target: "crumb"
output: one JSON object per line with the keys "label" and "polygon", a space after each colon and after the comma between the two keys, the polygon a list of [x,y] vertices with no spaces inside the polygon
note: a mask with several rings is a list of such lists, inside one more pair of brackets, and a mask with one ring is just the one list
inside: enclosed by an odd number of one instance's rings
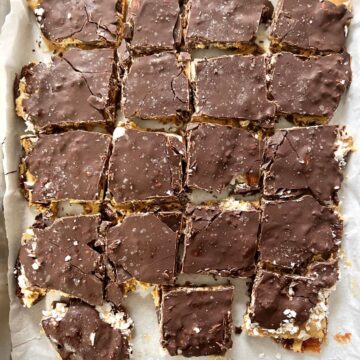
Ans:
{"label": "crumb", "polygon": [[242,329],[241,326],[235,326],[234,329],[234,331],[236,335],[240,335],[242,333]]}
{"label": "crumb", "polygon": [[347,333],[347,332],[345,333],[337,333],[334,337],[334,338],[338,343],[342,344],[346,344],[350,342],[352,337],[352,333]]}

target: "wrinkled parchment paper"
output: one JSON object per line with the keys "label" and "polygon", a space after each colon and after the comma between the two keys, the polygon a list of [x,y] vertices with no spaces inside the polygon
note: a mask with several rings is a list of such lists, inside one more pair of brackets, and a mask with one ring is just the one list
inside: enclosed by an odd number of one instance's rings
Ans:
{"label": "wrinkled parchment paper", "polygon": [[[51,55],[38,43],[41,38],[32,13],[27,8],[24,0],[11,0],[11,12],[6,19],[0,40],[0,131],[4,154],[4,168],[6,184],[6,191],[4,201],[6,226],[9,248],[8,274],[10,303],[10,322],[12,341],[12,360],[52,360],[58,357],[40,330],[41,311],[48,305],[46,301],[42,301],[30,309],[23,309],[14,295],[15,287],[13,273],[13,268],[20,242],[21,235],[25,228],[32,223],[34,214],[27,206],[19,190],[17,169],[20,154],[19,137],[25,130],[23,123],[15,115],[13,100],[13,79],[23,65],[35,59],[47,60]],[[341,279],[336,292],[332,294],[330,302],[329,332],[327,342],[323,347],[321,355],[311,354],[294,354],[281,348],[270,339],[249,337],[245,334],[233,335],[233,349],[227,353],[226,359],[232,360],[273,359],[284,359],[291,360],[300,359],[349,360],[360,359],[360,167],[360,152],[356,152],[351,157],[341,195],[342,207],[346,223],[346,229],[343,244],[343,255]],[[140,360],[172,359],[159,350],[159,331],[153,302],[149,291],[143,290],[128,296],[126,305],[135,323],[136,328],[132,341],[134,350],[133,359]],[[347,124],[354,138],[355,146],[360,147],[360,0],[353,0],[354,15],[349,38],[349,50],[353,57],[353,83],[336,114],[333,123]],[[236,287],[236,294],[234,304],[234,324],[240,326],[247,300],[245,280],[233,280]],[[342,345],[334,339],[335,334],[352,333],[351,342]],[[180,355],[175,359],[184,359]],[[197,281],[202,282],[200,276]]]}

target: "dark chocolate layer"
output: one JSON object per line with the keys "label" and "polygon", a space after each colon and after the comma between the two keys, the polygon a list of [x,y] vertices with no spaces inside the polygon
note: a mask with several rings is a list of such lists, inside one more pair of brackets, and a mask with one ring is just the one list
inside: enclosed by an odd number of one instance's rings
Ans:
{"label": "dark chocolate layer", "polygon": [[290,51],[333,52],[340,52],[345,49],[345,45],[348,25],[352,16],[345,5],[335,5],[334,1],[304,0],[282,0],[278,2],[271,30],[271,36],[273,39],[273,47],[276,49],[282,49]]}
{"label": "dark chocolate layer", "polygon": [[254,45],[255,39],[261,23],[270,19],[274,8],[269,0],[257,0],[249,2],[245,0],[223,0],[219,1],[197,0],[191,0],[189,3],[189,15],[188,24],[185,41],[190,48],[195,47],[208,46],[212,45],[222,47],[239,47],[249,45]]}
{"label": "dark chocolate layer", "polygon": [[131,47],[136,53],[150,53],[154,51],[175,50],[176,45],[180,45],[181,39],[180,9],[178,1],[148,0],[132,0],[129,7],[127,15],[127,20],[132,30],[132,37],[130,41]]}
{"label": "dark chocolate layer", "polygon": [[117,131],[123,131],[122,135],[115,139],[113,152],[110,159],[109,180],[109,191],[112,199],[117,203],[122,203],[151,200],[156,198],[160,200],[173,199],[177,196],[182,189],[182,163],[185,153],[185,146],[181,140],[177,137],[160,133],[139,131],[130,129],[121,128]]}
{"label": "dark chocolate layer", "polygon": [[271,127],[275,111],[275,107],[273,103],[269,101],[267,97],[266,78],[266,64],[264,56],[250,56],[233,55],[195,61],[195,116],[231,120],[246,120],[256,126]]}
{"label": "dark chocolate layer", "polygon": [[25,157],[25,166],[27,171],[36,178],[34,184],[24,182],[25,190],[30,192],[30,200],[34,203],[47,203],[51,201],[56,201],[69,199],[81,201],[93,201],[102,200],[103,182],[104,173],[110,151],[111,141],[111,136],[98,133],[82,131],[73,131],[65,133],[48,135],[40,135],[36,140],[31,151]]}
{"label": "dark chocolate layer", "polygon": [[281,201],[264,201],[261,230],[259,241],[260,260],[267,265],[301,272],[303,268],[307,263],[316,259],[327,259],[337,251],[341,240],[343,225],[341,219],[331,208],[320,205],[311,195],[306,195],[299,199]]}
{"label": "dark chocolate layer", "polygon": [[25,89],[21,89],[27,94],[22,100],[21,104],[24,114],[21,114],[19,100],[17,100],[17,109],[18,113],[33,124],[36,130],[50,130],[54,127],[105,124],[114,120],[115,114],[115,104],[117,80],[114,70],[114,51],[110,49],[101,49],[89,50],[71,49],[64,53],[63,57],[55,56],[50,64],[41,63],[25,66],[22,71],[21,77],[25,83]]}
{"label": "dark chocolate layer", "polygon": [[165,291],[162,296],[160,317],[161,321],[162,346],[167,349],[171,356],[181,354],[186,357],[212,355],[223,355],[232,345],[231,335],[232,331],[232,321],[231,310],[233,295],[233,287],[203,288],[181,288]]}
{"label": "dark chocolate layer", "polygon": [[257,139],[244,129],[240,128],[235,128],[227,126],[202,123],[190,123],[187,128],[187,172],[186,185],[192,189],[199,189],[209,191],[220,192],[229,187],[232,192],[238,193],[250,191],[258,189],[258,185],[260,176],[260,168],[262,153],[262,142]]}
{"label": "dark chocolate layer", "polygon": [[117,43],[121,25],[121,21],[122,1],[116,0],[108,0],[104,2],[99,0],[68,0],[64,1],[52,0],[38,0],[39,5],[34,8],[35,15],[42,31],[46,38],[53,42],[62,46],[72,45],[113,46]]}
{"label": "dark chocolate layer", "polygon": [[313,271],[308,277],[284,275],[284,276],[272,272],[260,270],[256,277],[253,292],[253,307],[250,314],[251,321],[266,329],[277,329],[292,320],[295,326],[302,326],[309,320],[311,311],[319,302],[324,301],[319,295],[321,290],[328,289],[334,285],[338,278],[338,270],[336,262],[319,263]]}
{"label": "dark chocolate layer", "polygon": [[42,320],[41,324],[46,335],[52,343],[62,359],[66,360],[77,359],[97,360],[101,359],[116,360],[125,360],[130,358],[130,349],[127,335],[119,329],[112,328],[111,325],[101,319],[97,310],[85,303],[71,299],[65,306],[66,312],[64,316],[51,316]]}
{"label": "dark chocolate layer", "polygon": [[316,56],[307,58],[298,56],[290,53],[280,53],[272,57],[272,61],[270,79],[270,94],[277,106],[277,112],[286,115],[294,115],[324,117],[330,119],[333,115],[339,104],[342,95],[350,84],[351,80],[350,56],[346,53],[323,56]]}
{"label": "dark chocolate layer", "polygon": [[[161,215],[147,213],[147,214],[132,215],[125,218],[122,222],[115,226],[110,228],[107,234],[107,248],[106,253],[109,259],[118,271],[125,270],[129,275],[137,280],[145,283],[166,285],[174,283],[175,275],[177,251],[180,226],[174,231],[172,222],[169,226],[166,218],[164,221]],[[181,219],[181,213],[171,213],[180,217]]]}
{"label": "dark chocolate layer", "polygon": [[166,52],[164,53],[135,58],[129,72],[125,78],[123,86],[123,110],[126,117],[130,119],[134,117],[139,117],[144,119],[171,120],[173,121],[186,118],[190,110],[189,97],[189,87],[188,80],[183,70],[183,65],[178,62],[174,53]]}
{"label": "dark chocolate layer", "polygon": [[260,212],[256,210],[224,210],[214,207],[189,207],[185,232],[185,251],[182,271],[185,273],[204,273],[223,276],[244,277],[253,276],[255,269],[255,255],[257,243],[257,237],[260,221]]}
{"label": "dark chocolate layer", "polygon": [[313,127],[286,129],[279,130],[271,137],[266,141],[263,170],[264,170],[264,194],[268,196],[276,196],[284,197],[294,194],[309,192],[320,201],[331,201],[337,199],[337,193],[340,188],[343,179],[342,168],[346,159],[347,152],[345,147],[344,152],[338,160],[335,156],[335,152],[340,144],[336,143],[344,131],[344,127],[334,126],[321,126],[319,127]]}
{"label": "dark chocolate layer", "polygon": [[52,225],[48,226],[43,222],[35,224],[32,228],[34,235],[21,246],[19,256],[19,262],[31,286],[49,290],[59,290],[65,293],[79,298],[93,305],[100,305],[103,300],[103,267],[101,255],[93,249],[92,245],[99,239],[98,229],[100,222],[99,216],[76,216],[57,219]]}

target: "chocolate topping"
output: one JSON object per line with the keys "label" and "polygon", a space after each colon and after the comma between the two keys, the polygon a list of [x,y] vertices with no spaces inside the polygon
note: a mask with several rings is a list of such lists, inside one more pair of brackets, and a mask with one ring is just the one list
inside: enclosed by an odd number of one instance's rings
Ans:
{"label": "chocolate topping", "polygon": [[324,288],[330,288],[334,286],[339,279],[339,268],[338,259],[325,262],[317,262],[313,263],[309,266],[307,276],[312,277],[315,283]]}
{"label": "chocolate topping", "polygon": [[131,129],[119,128],[118,130],[123,132],[120,137],[116,138],[114,145],[114,149],[110,159],[109,180],[109,191],[112,198],[118,204],[135,201],[142,201],[154,199],[173,199],[178,195],[182,188],[182,160],[185,154],[185,144],[177,137],[161,133],[137,131]]}
{"label": "chocolate topping", "polygon": [[190,0],[188,26],[185,40],[188,47],[198,47],[211,45],[220,47],[225,46],[236,47],[240,47],[244,45],[253,45],[259,28],[259,24],[270,19],[274,8],[269,0],[254,0],[250,3],[245,0],[223,0],[219,1],[197,0]]}
{"label": "chocolate topping", "polygon": [[39,5],[34,8],[35,15],[40,25],[41,30],[47,39],[62,46],[73,45],[109,46],[113,46],[117,43],[121,20],[119,12],[121,11],[121,1],[115,0],[100,1],[98,0],[68,0],[64,1],[52,0],[40,0]]}
{"label": "chocolate topping", "polygon": [[103,134],[83,131],[73,131],[65,133],[48,135],[40,135],[38,138],[30,137],[36,141],[33,145],[32,149],[25,157],[25,165],[26,169],[35,179],[35,183],[24,182],[25,190],[30,193],[30,201],[34,203],[47,203],[51,201],[69,200],[90,201],[94,201],[101,200],[103,195],[103,180],[105,168],[109,155],[111,143],[111,136]]}
{"label": "chocolate topping", "polygon": [[[101,359],[112,360],[122,360],[129,359],[130,353],[130,349],[128,341],[128,335],[118,329],[114,328],[100,318],[98,311],[85,303],[76,300],[72,300],[67,304],[63,305],[66,312],[64,316],[54,315],[42,320],[42,326],[46,335],[53,344],[61,359],[68,360],[76,359],[97,360]],[[57,303],[58,306],[63,303]]]}
{"label": "chocolate topping", "polygon": [[189,99],[189,87],[188,80],[183,70],[183,65],[177,61],[174,53],[167,52],[159,54],[137,58],[136,57],[124,82],[123,87],[123,108],[125,116],[130,119],[134,117],[139,117],[145,119],[172,120],[180,119],[187,116],[190,110]]}
{"label": "chocolate topping", "polygon": [[346,143],[344,148],[344,152],[338,160],[335,156],[335,150],[343,145],[338,142],[344,132],[344,128],[337,126],[322,126],[318,127],[294,128],[280,130],[267,140],[266,145],[263,168],[264,172],[264,194],[268,196],[278,195],[281,197],[310,191],[317,200],[324,201],[337,200],[337,192],[340,188],[343,179],[342,168],[346,160],[346,156],[350,149],[346,149]]}
{"label": "chocolate topping", "polygon": [[[22,69],[21,78],[25,83],[24,98],[17,98],[17,109],[18,113],[33,124],[36,130],[50,130],[54,127],[105,124],[114,120],[115,114],[116,78],[113,70],[114,64],[114,51],[110,49],[102,49],[88,50],[72,49],[64,53],[63,57],[55,56],[50,64],[41,63],[28,65]],[[22,106],[23,114],[19,106]]]}
{"label": "chocolate topping", "polygon": [[262,151],[262,142],[261,142],[244,129],[220,125],[201,123],[190,123],[187,128],[187,175],[186,182],[187,186],[193,189],[200,189],[208,191],[220,192],[228,187],[232,192],[239,193],[258,189]]}
{"label": "chocolate topping", "polygon": [[121,267],[115,267],[111,262],[109,258],[105,256],[104,261],[106,270],[105,289],[105,299],[110,302],[117,306],[121,305],[124,295],[132,288],[127,286],[127,282],[132,279],[132,276],[128,273]]}
{"label": "chocolate topping", "polygon": [[316,56],[307,58],[294,55],[290,53],[282,53],[273,56],[272,61],[272,66],[270,78],[270,93],[276,104],[278,113],[286,115],[295,115],[324,117],[330,119],[333,115],[339,104],[342,95],[350,84],[351,80],[350,56],[346,53],[323,56]]}
{"label": "chocolate topping", "polygon": [[162,297],[161,310],[161,320],[162,346],[167,349],[170,355],[174,355],[181,354],[186,357],[212,355],[223,355],[232,345],[231,335],[232,329],[232,322],[231,309],[233,297],[233,287],[227,287],[201,288],[181,288],[165,291]]}
{"label": "chocolate topping", "polygon": [[278,2],[271,30],[272,44],[276,50],[278,46],[282,49],[294,52],[299,51],[304,52],[308,50],[312,52],[339,52],[344,51],[347,32],[346,28],[349,24],[352,16],[345,5],[336,5],[333,1],[321,0],[282,0]]}
{"label": "chocolate topping", "polygon": [[180,8],[177,0],[172,1],[154,0],[132,0],[129,6],[127,20],[131,25],[133,34],[130,43],[133,50],[138,53],[150,53],[154,51],[174,50],[176,46],[180,45],[181,39]]}
{"label": "chocolate topping", "polygon": [[106,252],[109,259],[116,268],[123,269],[137,280],[145,283],[166,285],[174,283],[175,274],[178,239],[180,228],[173,230],[159,216],[149,213],[147,214],[132,215],[125,218],[123,222],[109,229],[107,236],[107,248]]}
{"label": "chocolate topping", "polygon": [[287,275],[283,276],[272,272],[260,270],[256,277],[252,295],[253,299],[253,307],[250,313],[251,321],[266,329],[277,329],[283,324],[289,323],[289,317],[296,326],[302,326],[309,320],[311,311],[322,300],[318,293],[322,290],[327,289],[326,283],[310,277],[294,276]]}
{"label": "chocolate topping", "polygon": [[94,305],[102,304],[103,298],[103,288],[102,281],[103,275],[102,256],[91,247],[99,238],[98,229],[100,221],[99,216],[74,216],[57,219],[48,227],[45,223],[35,224],[42,227],[31,227],[34,235],[21,246],[19,256],[20,265],[22,266],[24,274],[32,287],[50,290],[59,290],[72,296],[78,297],[87,302]]}
{"label": "chocolate topping", "polygon": [[306,195],[299,199],[273,202],[263,201],[263,210],[261,230],[259,241],[260,260],[267,265],[299,271],[309,262],[318,259],[328,259],[331,255],[337,251],[342,235],[342,222],[338,215],[330,208],[320,205],[312,196]]}
{"label": "chocolate topping", "polygon": [[225,276],[244,277],[253,276],[255,269],[255,256],[257,241],[257,237],[260,221],[260,212],[256,210],[240,211],[235,210],[227,211],[222,211],[218,208],[197,207],[199,208],[188,208],[189,211],[185,233],[185,251],[182,271],[185,273],[205,273]]}
{"label": "chocolate topping", "polygon": [[233,55],[195,61],[195,69],[196,73],[195,78],[195,117],[205,117],[223,119],[249,120],[251,124],[258,126],[269,127],[272,126],[275,109],[274,104],[267,99],[266,78],[266,70],[265,57],[261,56],[250,56]]}

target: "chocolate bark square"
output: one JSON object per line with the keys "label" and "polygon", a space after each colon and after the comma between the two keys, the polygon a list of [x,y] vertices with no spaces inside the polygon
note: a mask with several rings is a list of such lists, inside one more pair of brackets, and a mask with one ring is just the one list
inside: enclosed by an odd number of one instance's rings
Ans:
{"label": "chocolate bark square", "polygon": [[18,263],[18,268],[16,269],[20,300],[27,307],[31,306],[50,290],[57,290],[74,297],[79,298],[93,305],[101,305],[103,301],[103,284],[104,272],[102,256],[95,250],[94,245],[101,237],[99,233],[100,215],[86,215],[58,218],[50,225],[43,220],[37,222],[23,234]]}
{"label": "chocolate bark square", "polygon": [[266,267],[301,273],[306,265],[318,259],[326,260],[330,258],[335,257],[341,241],[343,228],[342,220],[335,209],[321,205],[311,195],[306,195],[298,199],[271,201],[264,200],[262,204],[263,209],[262,216],[258,250],[260,255],[259,260]]}
{"label": "chocolate bark square", "polygon": [[119,43],[123,25],[123,17],[126,0],[109,0],[105,1],[95,0],[67,0],[63,1],[53,0],[27,0],[28,4],[33,10],[41,31],[46,39],[54,46],[64,48],[69,46],[92,47],[114,47]]}
{"label": "chocolate bark square", "polygon": [[180,212],[161,212],[159,213],[140,213],[127,216],[118,224],[108,229],[106,237],[106,255],[118,274],[125,274],[128,276],[115,280],[119,285],[123,282],[129,282],[132,278],[139,283],[165,285],[173,284],[175,280],[177,264],[177,254],[179,239],[182,223],[182,216]]}
{"label": "chocolate bark square", "polygon": [[231,193],[243,193],[258,190],[259,186],[261,158],[262,158],[262,141],[244,129],[221,125],[202,123],[190,123],[187,127],[187,161],[186,184],[189,188],[193,190],[197,189],[209,192],[220,193],[224,191]]}
{"label": "chocolate bark square", "polygon": [[346,53],[321,56],[304,57],[288,53],[282,53],[272,56],[269,72],[269,83],[270,81],[269,93],[271,97],[276,105],[278,115],[284,116],[297,124],[326,124],[333,116],[340,102],[342,96],[349,86],[351,82],[351,63],[350,55]]}
{"label": "chocolate bark square", "polygon": [[264,178],[264,196],[284,198],[309,192],[318,200],[323,202],[338,201],[337,194],[343,179],[343,170],[346,165],[348,155],[352,148],[352,139],[346,132],[346,127],[334,125],[330,126],[319,126],[283,129],[279,130],[265,142],[263,170]]}
{"label": "chocolate bark square", "polygon": [[24,192],[30,204],[42,208],[65,200],[89,205],[94,208],[104,197],[105,179],[105,172],[110,154],[111,144],[111,136],[103,134],[78,130],[57,134],[33,136],[23,136],[21,140],[24,151],[24,155],[20,167],[21,180]]}
{"label": "chocolate bark square", "polygon": [[277,4],[271,28],[271,47],[273,51],[287,51],[300,53],[308,55],[313,54],[322,54],[332,52],[340,52],[345,50],[345,43],[352,14],[341,1],[315,0],[279,0]]}
{"label": "chocolate bark square", "polygon": [[189,81],[184,72],[184,63],[177,60],[175,53],[169,52],[136,58],[135,58],[130,69],[123,80],[122,106],[125,117],[129,119],[138,118],[146,120],[156,120],[164,122],[175,122],[189,118],[190,104]]}
{"label": "chocolate bark square", "polygon": [[267,98],[266,71],[266,58],[263,56],[254,56],[231,55],[214,58],[197,60],[192,63],[193,69],[192,69],[195,94],[195,112],[192,119],[204,121],[210,120],[221,121],[230,121],[235,120],[245,127],[261,127],[268,128],[273,126],[275,111],[275,105]]}
{"label": "chocolate bark square", "polygon": [[339,276],[337,260],[329,262],[318,262],[309,267],[306,276],[290,275],[281,275],[272,271],[260,270],[257,274],[253,285],[250,304],[244,318],[244,328],[249,335],[271,337],[280,342],[286,347],[298,352],[313,350],[320,351],[320,346],[326,336],[327,330],[328,296],[334,289]]}
{"label": "chocolate bark square", "polygon": [[89,128],[99,125],[105,127],[112,125],[115,119],[117,87],[118,81],[115,68],[115,52],[111,49],[96,49],[92,50],[70,49],[61,55],[54,56],[51,63],[32,63],[24,67],[21,72],[16,102],[16,110],[18,115],[26,121],[30,129],[38,131],[51,131],[58,128],[74,127],[82,127]]}
{"label": "chocolate bark square", "polygon": [[200,288],[182,287],[163,290],[160,302],[161,345],[172,355],[182,355],[186,357],[196,356],[217,355],[224,355],[232,346],[232,341],[231,337],[232,329],[232,304],[234,287],[230,286],[221,286],[217,287],[208,287]]}
{"label": "chocolate bark square", "polygon": [[43,312],[43,317],[41,324],[43,330],[58,353],[61,359],[85,359],[89,360],[108,359],[120,359],[125,360],[130,359],[131,349],[129,342],[129,338],[132,325],[132,321],[123,308],[113,308],[108,303],[95,308],[83,302],[73,299],[62,299],[52,304],[52,308]]}
{"label": "chocolate bark square", "polygon": [[187,209],[185,236],[185,247],[182,268],[182,273],[195,274],[195,273],[237,277],[248,277],[253,275],[255,271],[255,256],[257,245],[257,239],[260,223],[260,211],[248,204],[234,202],[230,208],[224,208],[221,206],[207,206],[195,207],[189,205]]}
{"label": "chocolate bark square", "polygon": [[182,137],[175,135],[156,132],[146,132],[120,127],[115,130],[115,136],[113,152],[110,158],[110,162],[108,186],[109,195],[114,206],[123,207],[128,207],[132,205],[158,203],[178,202],[177,197],[182,190],[182,164],[185,154],[185,147]]}
{"label": "chocolate bark square", "polygon": [[131,31],[131,35],[129,40],[131,49],[137,54],[150,54],[154,52],[167,51],[175,50],[180,45],[182,28],[179,1],[145,0],[131,0],[127,12],[127,23]]}
{"label": "chocolate bark square", "polygon": [[260,50],[255,41],[260,25],[272,18],[273,7],[270,1],[266,0],[257,0],[249,2],[245,0],[223,0],[219,1],[197,0],[192,0],[187,3],[187,11],[188,15],[187,27],[185,31],[185,43],[188,48],[205,48],[209,47],[226,48],[235,48],[239,49],[243,52],[248,53]]}

